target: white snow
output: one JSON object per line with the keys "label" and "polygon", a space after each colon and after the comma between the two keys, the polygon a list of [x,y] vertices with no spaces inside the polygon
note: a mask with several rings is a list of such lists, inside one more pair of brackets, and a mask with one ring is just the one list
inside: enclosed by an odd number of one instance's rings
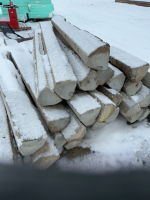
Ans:
{"label": "white snow", "polygon": [[70,65],[65,54],[60,47],[56,37],[54,34],[51,23],[47,21],[48,22],[40,22],[41,30],[42,30],[42,34],[44,38],[45,42],[45,47],[46,45],[47,52],[46,52],[49,58],[50,63],[52,68],[52,70],[55,80],[56,83],[58,83],[62,81],[76,81],[76,78]]}
{"label": "white snow", "polygon": [[60,119],[69,118],[69,115],[66,110],[65,110],[63,105],[62,104],[58,104],[53,106],[47,107],[42,107],[42,110],[49,121],[52,121]]}
{"label": "white snow", "polygon": [[36,59],[36,65],[35,69],[38,71],[36,71],[38,79],[38,86],[39,92],[43,90],[44,90],[45,86],[46,88],[47,86],[46,78],[43,65],[42,54],[42,45],[40,41],[41,41],[41,34],[39,29],[35,29],[34,32],[34,45],[35,43],[34,51]]}
{"label": "white snow", "polygon": [[[36,97],[37,97],[35,85],[35,79],[36,77],[34,75],[34,67],[33,60],[34,59],[30,58],[29,51],[27,55],[27,52],[25,57],[24,54],[26,52],[22,52],[12,51],[12,54],[14,58],[14,60],[16,60],[18,66],[20,71],[27,83],[30,87],[32,92],[36,99]],[[48,120],[52,121],[63,118],[68,118],[69,116],[69,115],[66,110],[62,109],[65,108],[60,104],[56,106],[44,107],[41,106],[41,108],[47,119]],[[21,58],[23,59],[20,59]]]}
{"label": "white snow", "polygon": [[[117,3],[113,0],[75,0],[77,1],[63,0],[53,0],[55,8],[55,13],[62,16],[67,19],[67,21],[82,29],[86,30],[107,42],[111,45],[123,50],[149,63],[150,63],[150,12],[150,8],[132,5]],[[127,125],[125,119],[120,115],[115,122],[111,123],[100,130],[96,131],[89,129],[83,142],[83,147],[89,147],[96,152],[85,156],[79,157],[75,159],[70,159],[62,158],[56,163],[62,170],[72,170],[94,172],[103,172],[116,170],[122,168],[143,168],[150,167],[150,161],[149,157],[150,153],[150,133],[149,135],[150,124],[145,120],[141,122],[137,122],[133,125]],[[14,46],[13,49],[20,51],[18,46],[25,45],[31,53],[33,48],[32,45],[32,41],[27,41]],[[6,47],[4,46],[0,46],[0,54],[4,57],[6,56],[5,52],[11,50],[13,46]],[[30,73],[30,68],[27,67],[27,63],[23,65],[26,70],[26,76],[33,81],[33,87],[34,85],[34,77]],[[37,26],[37,23],[30,23],[31,27]],[[0,32],[0,42],[3,36]]]}
{"label": "white snow", "polygon": [[120,93],[113,89],[105,87],[105,89],[115,95],[120,94]]}
{"label": "white snow", "polygon": [[122,102],[124,102],[130,107],[134,106],[136,103],[133,99],[133,98],[127,95],[123,92],[121,92],[122,98],[123,96]]}
{"label": "white snow", "polygon": [[80,123],[78,119],[76,118],[74,114],[73,115],[71,111],[70,114],[70,122],[69,123],[61,132],[65,139],[67,139],[72,138],[70,137],[76,134],[76,130],[80,127]]}
{"label": "white snow", "polygon": [[90,33],[87,32],[83,30],[78,29],[77,27],[73,26],[72,25],[68,23],[68,19],[66,24],[65,19],[60,16],[55,16],[53,19],[53,21],[65,34],[66,32],[70,39],[71,37],[72,39],[76,45],[82,48],[83,50],[87,55],[88,56],[92,53],[98,48],[106,45],[107,44],[101,41],[101,40]]}
{"label": "white snow", "polygon": [[111,45],[110,50],[110,56],[117,60],[118,60],[128,66],[132,68],[136,68],[141,67],[146,65],[148,64],[144,61],[124,51],[115,47],[112,47]]}
{"label": "white snow", "polygon": [[143,85],[142,85],[141,89],[133,96],[132,95],[132,99],[136,102],[134,103],[139,103],[143,101],[150,93],[150,89]]}
{"label": "white snow", "polygon": [[74,94],[73,96],[68,102],[74,107],[79,114],[82,114],[90,110],[102,107],[100,105],[95,99],[85,92],[81,93],[84,95]]}
{"label": "white snow", "polygon": [[1,61],[2,65],[0,65],[0,83],[2,91],[5,97],[5,101],[7,102],[8,108],[10,112],[12,120],[14,124],[14,129],[16,130],[17,134],[14,135],[18,146],[19,147],[21,146],[23,141],[39,139],[39,138],[46,139],[47,137],[46,133],[41,123],[38,118],[37,114],[33,108],[31,103],[29,99],[18,83],[18,80],[14,72],[12,74],[13,64],[11,69],[10,66],[9,68],[10,62],[8,66],[6,61],[1,56]]}
{"label": "white snow", "polygon": [[68,59],[68,60],[72,67],[75,75],[79,84],[80,84],[80,82],[84,80],[87,76],[90,71],[90,70],[84,63],[78,55],[76,54],[66,46],[58,39],[60,45],[62,49],[65,53]]}
{"label": "white snow", "polygon": [[102,93],[98,91],[94,91],[89,93],[91,94],[97,98],[98,100],[99,101],[103,103],[104,104],[112,104],[116,106],[114,102],[113,102],[106,96]]}
{"label": "white snow", "polygon": [[13,164],[14,163],[12,147],[10,136],[9,128],[8,124],[7,117],[4,105],[2,99],[1,94],[0,97],[0,163],[11,164]]}
{"label": "white snow", "polygon": [[122,74],[122,72],[114,66],[109,63],[108,62],[108,66],[114,71],[114,74],[112,78],[110,79],[112,79],[120,74]]}

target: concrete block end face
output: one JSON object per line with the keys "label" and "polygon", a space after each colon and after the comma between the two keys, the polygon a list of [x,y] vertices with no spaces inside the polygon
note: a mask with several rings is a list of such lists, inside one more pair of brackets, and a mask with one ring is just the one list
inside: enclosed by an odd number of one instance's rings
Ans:
{"label": "concrete block end face", "polygon": [[65,81],[67,82],[56,84],[56,85],[54,89],[57,94],[63,99],[68,100],[73,96],[76,86],[76,82],[74,81]]}
{"label": "concrete block end face", "polygon": [[109,51],[107,51],[104,53],[94,54],[94,53],[89,56],[88,58],[88,62],[86,63],[88,67],[92,68],[96,70],[107,70],[108,66],[109,58]]}
{"label": "concrete block end face", "polygon": [[49,130],[53,133],[59,132],[65,128],[69,122],[70,120],[69,116],[68,118],[65,118],[59,119],[49,123],[48,126]]}
{"label": "concrete block end face", "polygon": [[45,144],[46,140],[47,139],[36,139],[38,140],[28,141],[24,141],[20,147],[18,148],[22,155],[24,156],[33,154],[38,150]]}

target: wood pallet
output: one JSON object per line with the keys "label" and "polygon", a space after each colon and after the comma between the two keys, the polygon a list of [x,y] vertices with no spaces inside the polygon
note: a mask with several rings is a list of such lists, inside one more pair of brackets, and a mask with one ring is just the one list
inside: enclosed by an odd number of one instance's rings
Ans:
{"label": "wood pallet", "polygon": [[[28,24],[21,22],[19,22],[19,28],[13,29],[13,31],[18,31],[31,30],[31,28]],[[1,33],[1,28],[0,31]]]}
{"label": "wood pallet", "polygon": [[115,2],[122,3],[132,4],[135,5],[147,7],[150,7],[150,2],[138,1],[134,1],[130,0],[132,1],[128,0],[115,0]]}
{"label": "wood pallet", "polygon": [[17,31],[31,30],[31,28],[28,24],[21,22],[19,22],[19,28],[15,29],[12,30]]}

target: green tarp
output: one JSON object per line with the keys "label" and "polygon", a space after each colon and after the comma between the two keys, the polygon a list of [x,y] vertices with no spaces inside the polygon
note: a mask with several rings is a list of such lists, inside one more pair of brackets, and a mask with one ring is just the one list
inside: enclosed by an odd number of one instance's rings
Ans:
{"label": "green tarp", "polygon": [[[28,18],[31,19],[48,18],[52,16],[52,11],[54,10],[53,3],[52,5],[51,0],[37,0],[39,1],[33,0],[13,0],[13,3],[17,5],[20,8],[15,10],[17,10],[18,21],[26,21]],[[7,8],[3,8],[3,6],[0,6],[2,11],[2,14],[0,14],[0,17],[8,17],[8,10]],[[9,5],[9,0],[1,0],[2,4],[5,5]]]}

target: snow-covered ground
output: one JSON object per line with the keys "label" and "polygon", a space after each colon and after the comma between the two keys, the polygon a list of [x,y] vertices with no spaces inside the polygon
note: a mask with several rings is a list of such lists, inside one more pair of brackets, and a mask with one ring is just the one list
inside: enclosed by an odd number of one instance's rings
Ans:
{"label": "snow-covered ground", "polygon": [[[55,8],[55,14],[63,16],[70,22],[80,28],[88,31],[99,37],[110,44],[126,51],[150,63],[150,8],[118,3],[115,3],[114,0],[52,0]],[[89,128],[84,140],[82,147],[90,147],[95,153],[73,159],[62,158],[56,163],[56,167],[63,170],[73,170],[93,172],[104,172],[116,170],[122,168],[129,169],[127,168],[150,167],[150,124],[145,120],[142,122],[135,123],[134,125],[127,125],[126,120],[119,116],[116,121],[97,131],[93,131]]]}

